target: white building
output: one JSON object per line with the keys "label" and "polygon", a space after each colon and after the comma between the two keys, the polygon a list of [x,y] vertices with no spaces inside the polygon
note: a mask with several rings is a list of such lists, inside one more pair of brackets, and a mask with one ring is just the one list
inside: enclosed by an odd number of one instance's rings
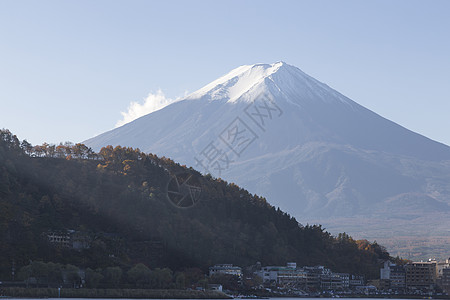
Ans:
{"label": "white building", "polygon": [[445,261],[438,262],[436,266],[436,276],[437,278],[441,278],[443,275],[443,270],[449,268],[450,268],[450,259],[446,259]]}
{"label": "white building", "polygon": [[342,288],[347,289],[349,288],[350,284],[350,274],[346,273],[335,273],[336,275],[340,277],[342,284]]}
{"label": "white building", "polygon": [[383,265],[383,268],[380,269],[380,279],[383,280],[389,280],[390,278],[390,274],[391,266],[395,266],[395,264],[394,264],[389,261],[385,261]]}
{"label": "white building", "polygon": [[223,290],[223,286],[220,284],[208,284],[208,290],[217,291],[218,291],[222,292]]}
{"label": "white building", "polygon": [[307,274],[303,269],[297,269],[297,265],[293,262],[289,262],[286,266],[269,266],[263,267],[260,271],[255,274],[262,278],[263,282],[275,282],[282,285],[294,283],[299,283],[306,282]]}
{"label": "white building", "polygon": [[209,275],[212,276],[217,274],[226,275],[231,275],[235,276],[242,277],[242,270],[240,267],[234,266],[231,264],[218,264],[211,267],[209,269]]}

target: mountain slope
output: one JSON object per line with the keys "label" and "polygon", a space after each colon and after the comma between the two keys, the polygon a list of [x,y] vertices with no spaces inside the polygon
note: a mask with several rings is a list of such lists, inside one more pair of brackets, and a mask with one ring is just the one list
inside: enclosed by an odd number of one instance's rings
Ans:
{"label": "mountain slope", "polygon": [[[138,147],[143,151],[171,157],[181,162],[243,186],[253,192],[265,196],[271,204],[279,206],[302,221],[314,222],[319,220],[328,227],[337,230],[346,230],[355,227],[342,227],[342,218],[373,218],[381,225],[389,219],[408,219],[402,211],[409,203],[405,198],[417,203],[417,199],[422,199],[422,205],[413,204],[408,211],[420,216],[425,212],[440,224],[443,216],[434,214],[448,213],[450,200],[450,148],[406,129],[370,111],[292,66],[281,62],[272,64],[243,65],[180,101],[125,125],[88,140],[86,144],[96,149],[109,144]],[[355,233],[379,239],[387,234],[362,223]],[[377,233],[376,237],[368,231],[372,229]],[[410,222],[408,226],[422,226]],[[339,219],[339,223],[332,220]]]}
{"label": "mountain slope", "polygon": [[[179,137],[183,134],[190,137],[181,136],[182,140],[193,141],[207,131],[219,130],[233,119],[241,114],[245,107],[262,95],[271,99],[286,114],[272,131],[278,136],[282,132],[283,143],[273,150],[279,150],[286,146],[296,146],[308,141],[325,141],[352,145],[359,148],[378,150],[390,153],[413,156],[417,158],[436,160],[450,159],[450,148],[421,136],[379,116],[312,78],[296,68],[281,62],[271,65],[256,65],[239,67],[228,74],[186,97],[186,99],[113,130],[86,141],[89,145],[98,149],[106,144],[117,144],[126,141],[132,144],[140,144],[144,150],[157,152],[169,137]],[[174,141],[169,144],[179,145],[183,143]]]}

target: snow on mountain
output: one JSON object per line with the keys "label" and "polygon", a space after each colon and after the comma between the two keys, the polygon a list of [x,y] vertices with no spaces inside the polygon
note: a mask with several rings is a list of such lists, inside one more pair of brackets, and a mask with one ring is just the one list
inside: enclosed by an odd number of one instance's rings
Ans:
{"label": "snow on mountain", "polygon": [[[277,100],[283,99],[289,102],[295,99],[309,99],[311,95],[314,95],[315,100],[330,101],[326,94],[332,94],[337,99],[350,105],[353,102],[331,89],[327,86],[304,73],[299,69],[282,62],[278,62],[273,64],[264,64],[246,65],[239,67],[188,96],[187,99],[227,100],[227,102],[232,103],[238,101],[245,101],[250,102],[263,93],[269,93],[278,96]],[[292,104],[301,105],[298,101],[293,101]]]}
{"label": "snow on mountain", "polygon": [[[171,158],[181,163],[237,184],[253,192],[265,196],[274,206],[279,206],[302,222],[313,222],[318,220],[335,231],[345,230],[381,240],[393,230],[376,231],[374,223],[384,226],[388,220],[413,220],[421,216],[423,205],[429,216],[449,214],[450,194],[450,148],[406,129],[372,112],[298,69],[283,62],[240,66],[180,101],[84,142],[98,151],[104,145],[120,145],[137,147],[144,151]],[[343,226],[356,218],[371,225]],[[450,235],[438,226],[435,233]],[[406,209],[409,200],[412,209]]]}

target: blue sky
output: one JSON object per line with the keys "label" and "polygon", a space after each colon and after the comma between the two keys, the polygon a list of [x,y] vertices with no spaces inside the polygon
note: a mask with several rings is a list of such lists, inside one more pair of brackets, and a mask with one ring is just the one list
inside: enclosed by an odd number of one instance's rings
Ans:
{"label": "blue sky", "polygon": [[450,1],[241,1],[70,1],[64,0],[44,1],[0,0],[0,127],[8,128],[22,139],[27,139],[33,143],[69,141],[79,142],[113,128],[133,101],[143,101],[149,93],[155,93],[160,89],[171,99],[195,90],[240,65],[263,62],[270,63],[282,60],[298,67],[310,75],[334,88],[364,106],[410,129],[450,145],[450,24]]}

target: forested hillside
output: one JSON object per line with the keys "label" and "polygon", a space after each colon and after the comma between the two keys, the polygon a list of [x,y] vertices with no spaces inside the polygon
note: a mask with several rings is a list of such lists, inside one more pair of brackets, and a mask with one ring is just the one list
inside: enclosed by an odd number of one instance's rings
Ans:
{"label": "forested hillside", "polygon": [[[251,194],[235,185],[181,166],[169,159],[143,153],[136,149],[121,147],[105,147],[97,154],[80,144],[54,146],[48,145],[32,146],[25,141],[21,142],[7,130],[1,130],[0,135],[0,279],[10,280],[13,261],[17,270],[31,261],[40,261],[71,264],[84,268],[104,268],[118,266],[126,270],[140,262],[152,268],[167,267],[175,271],[195,267],[207,270],[208,266],[218,263],[232,263],[243,267],[260,262],[264,265],[284,264],[289,261],[295,261],[299,265],[324,265],[335,271],[366,275],[369,279],[377,276],[379,260],[388,258],[389,254],[379,244],[354,240],[345,233],[334,238],[319,225],[301,225],[292,217],[267,203],[265,199]],[[167,192],[174,174],[182,174],[193,177],[200,190],[196,205],[186,208],[175,205],[170,201]],[[82,248],[65,247],[49,242],[48,233],[63,232],[68,230],[77,234],[83,242]]]}

